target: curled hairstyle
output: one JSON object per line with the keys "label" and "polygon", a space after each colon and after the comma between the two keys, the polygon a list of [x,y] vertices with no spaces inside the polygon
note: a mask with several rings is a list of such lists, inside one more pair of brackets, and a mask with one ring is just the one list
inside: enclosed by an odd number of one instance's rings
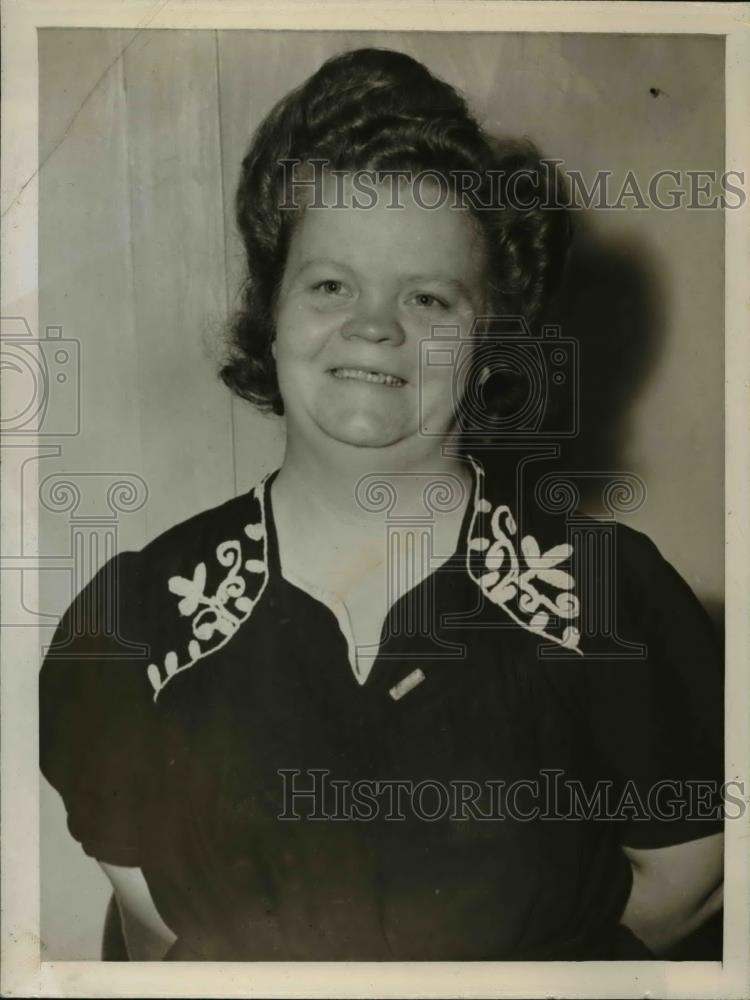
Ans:
{"label": "curled hairstyle", "polygon": [[247,270],[239,308],[230,325],[230,353],[219,373],[229,388],[265,412],[284,413],[271,348],[275,335],[274,311],[293,229],[300,213],[280,206],[290,204],[290,162],[324,160],[330,169],[438,174],[456,192],[456,175],[478,175],[479,187],[474,190],[475,203],[467,202],[484,233],[489,299],[493,313],[524,316],[530,322],[539,314],[561,278],[569,236],[569,216],[562,203],[562,189],[557,175],[549,171],[530,142],[496,142],[480,127],[461,96],[450,85],[432,75],[424,65],[401,52],[366,47],[331,58],[303,84],[286,95],[262,121],[243,160],[236,198],[236,218],[246,254]]}

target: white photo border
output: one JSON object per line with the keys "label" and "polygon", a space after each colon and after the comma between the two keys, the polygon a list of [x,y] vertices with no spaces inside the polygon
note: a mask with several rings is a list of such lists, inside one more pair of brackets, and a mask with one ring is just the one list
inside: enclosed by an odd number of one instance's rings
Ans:
{"label": "white photo border", "polygon": [[[38,719],[36,662],[39,647],[36,629],[25,627],[3,631],[1,692],[2,864],[0,943],[2,951],[0,992],[3,996],[318,997],[512,997],[516,996],[742,998],[750,996],[750,812],[726,825],[724,962],[361,963],[159,963],[43,962],[40,938]],[[2,14],[2,316],[24,316],[35,330],[37,318],[38,27],[341,30],[694,34],[724,35],[726,47],[726,169],[749,172],[750,166],[750,4],[744,3],[579,2],[406,0],[343,2],[212,0],[6,0]],[[750,323],[750,205],[725,213],[726,464],[726,778],[748,782],[750,775],[750,534],[747,527],[750,508]],[[9,552],[19,524],[20,490],[2,479],[2,552]]]}

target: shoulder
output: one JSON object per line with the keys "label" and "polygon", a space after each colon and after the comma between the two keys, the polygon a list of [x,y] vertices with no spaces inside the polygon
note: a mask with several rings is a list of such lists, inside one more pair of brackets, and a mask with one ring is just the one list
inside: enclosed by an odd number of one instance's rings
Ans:
{"label": "shoulder", "polygon": [[245,493],[197,513],[165,530],[137,550],[122,551],[106,562],[83,590],[77,596],[71,608],[90,602],[91,591],[111,594],[113,586],[117,586],[118,606],[124,613],[131,612],[149,618],[148,611],[154,601],[159,608],[172,592],[168,583],[172,577],[194,578],[205,570],[207,579],[212,576],[212,570],[225,571],[232,561],[232,555],[243,553],[265,539],[264,478]]}
{"label": "shoulder", "polygon": [[[115,662],[130,664],[152,695],[171,675],[221,645],[249,615],[267,579],[267,553],[264,501],[265,478],[244,494],[200,512],[169,528],[138,551],[124,551],[109,559],[77,595],[63,615],[46,659],[42,677],[46,684],[52,672],[50,664],[67,665],[68,675],[74,665],[78,674],[105,676],[111,681],[116,674],[106,666]],[[120,668],[115,676],[124,677],[127,671]]]}
{"label": "shoulder", "polygon": [[268,554],[265,501],[268,476],[244,494],[202,512],[171,528],[149,543],[138,555],[139,590],[144,603],[143,628],[149,637],[152,653],[146,674],[155,695],[177,674],[220,649],[230,640],[252,613],[268,581]]}
{"label": "shoulder", "polygon": [[568,492],[551,495],[533,488],[523,489],[524,469],[493,457],[475,465],[479,475],[476,512],[470,527],[469,547],[474,550],[474,576],[490,601],[501,606],[517,623],[547,639],[585,655],[615,643],[614,654],[621,649],[615,637],[618,628],[640,644],[679,631],[697,638],[703,647],[712,642],[712,624],[691,588],[648,535],[608,516],[598,517],[577,510]]}
{"label": "shoulder", "polygon": [[153,570],[161,567],[177,569],[216,553],[216,549],[224,543],[252,535],[264,521],[263,499],[265,478],[246,492],[211,508],[199,512],[166,530],[148,543],[138,552],[138,560],[141,566]]}
{"label": "shoulder", "polygon": [[615,529],[616,585],[624,603],[645,622],[653,638],[669,634],[678,641],[680,636],[689,643],[695,642],[718,649],[718,636],[706,610],[686,578],[664,554],[654,540],[643,532],[618,522]]}
{"label": "shoulder", "polygon": [[633,709],[639,705],[642,719],[649,699],[662,703],[668,697],[680,718],[702,719],[716,733],[720,732],[723,707],[723,660],[720,637],[703,604],[682,575],[647,534],[622,523],[582,519],[598,537],[596,558],[585,545],[577,554],[581,600],[585,613],[586,653],[591,676],[619,691],[628,688],[634,696]]}
{"label": "shoulder", "polygon": [[[717,635],[705,608],[684,577],[665,556],[658,545],[648,534],[614,519],[598,518],[579,515],[571,538],[574,548],[574,562],[581,599],[589,617],[587,631],[591,634],[606,635],[646,646],[654,652],[669,650],[672,657],[680,650],[692,659],[698,655],[716,661],[719,652]],[[616,641],[618,649],[624,648]]]}

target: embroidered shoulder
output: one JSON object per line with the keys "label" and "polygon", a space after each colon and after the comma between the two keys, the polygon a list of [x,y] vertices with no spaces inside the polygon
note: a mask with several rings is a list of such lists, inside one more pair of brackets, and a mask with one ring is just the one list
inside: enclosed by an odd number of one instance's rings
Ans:
{"label": "embroidered shoulder", "polygon": [[[566,541],[542,552],[537,540],[530,534],[520,538],[520,550],[516,540],[517,526],[510,508],[505,505],[494,506],[482,494],[484,471],[474,459],[470,458],[476,474],[477,484],[472,520],[469,528],[466,564],[469,575],[488,600],[500,607],[513,621],[534,634],[583,655],[579,648],[580,630],[573,623],[580,615],[580,601],[575,592],[575,580],[569,572],[561,567],[573,555],[573,546]],[[474,553],[484,553],[484,566],[478,574],[473,566]],[[562,627],[555,630],[555,619],[562,619]],[[489,518],[489,532],[487,532],[487,514]]]}
{"label": "embroidered shoulder", "polygon": [[[176,575],[169,578],[167,584],[169,592],[179,598],[177,608],[180,615],[191,619],[190,628],[192,635],[181,655],[174,649],[165,654],[162,667],[152,662],[147,669],[148,678],[154,690],[154,701],[173,677],[195,665],[198,661],[222,648],[235,634],[252,613],[268,582],[267,542],[264,497],[266,476],[250,494],[254,518],[243,527],[243,537],[222,541],[215,550],[215,563],[200,562],[195,567],[191,578]],[[213,586],[207,586],[210,580],[215,582]]]}

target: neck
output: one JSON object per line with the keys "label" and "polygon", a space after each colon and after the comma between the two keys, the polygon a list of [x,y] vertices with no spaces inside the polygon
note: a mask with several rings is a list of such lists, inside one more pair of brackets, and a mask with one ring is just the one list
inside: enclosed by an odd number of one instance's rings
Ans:
{"label": "neck", "polygon": [[425,511],[424,491],[430,480],[443,481],[456,477],[466,490],[470,488],[471,476],[465,462],[457,456],[449,438],[418,438],[382,448],[367,448],[326,441],[324,446],[308,439],[302,441],[288,433],[284,459],[273,487],[274,496],[282,501],[288,509],[296,509],[300,515],[318,513],[347,522],[364,526],[372,521],[375,513],[378,524],[382,525],[383,508],[389,506],[386,492],[378,490],[378,482],[392,488],[400,515],[423,515]]}

